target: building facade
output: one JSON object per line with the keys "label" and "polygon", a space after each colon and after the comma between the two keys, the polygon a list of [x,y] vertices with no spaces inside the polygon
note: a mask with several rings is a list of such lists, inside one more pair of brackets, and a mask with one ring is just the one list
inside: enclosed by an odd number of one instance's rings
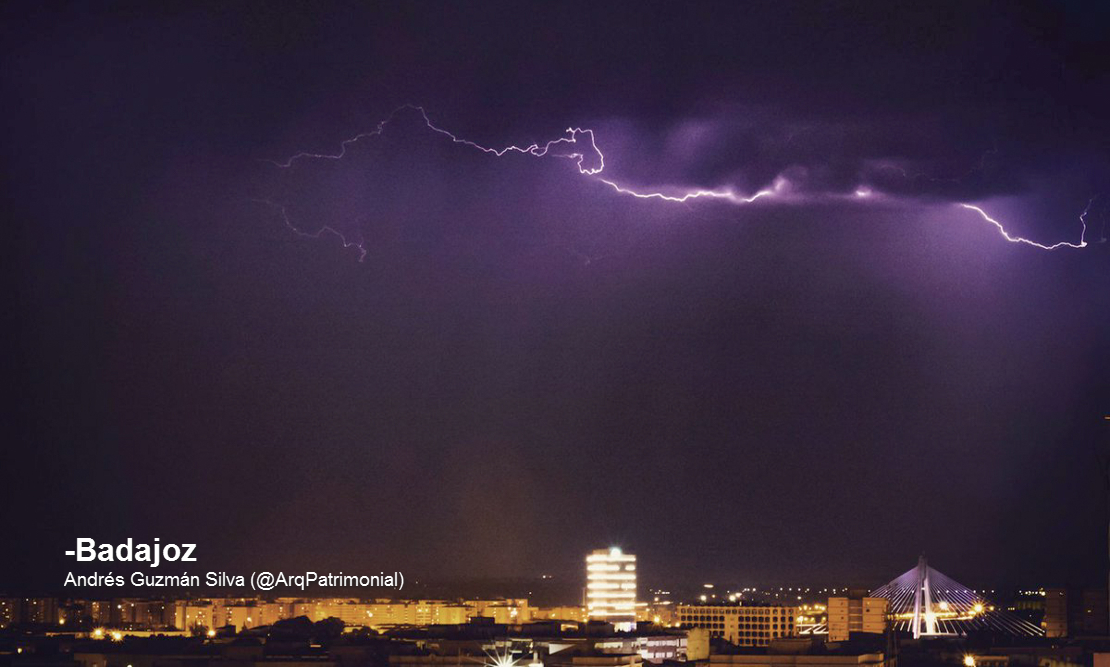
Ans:
{"label": "building facade", "polygon": [[829,641],[847,641],[851,632],[883,633],[886,628],[889,600],[882,598],[875,598],[863,596],[848,596],[844,597],[829,597],[827,611]]}
{"label": "building facade", "polygon": [[632,554],[624,553],[620,548],[615,548],[596,550],[586,556],[586,609],[588,619],[612,623],[619,632],[634,629],[636,620],[637,588],[636,556]]}
{"label": "building facade", "polygon": [[749,654],[731,655],[711,655],[707,667],[896,667],[898,658],[880,653],[865,653],[854,655],[790,655]]}
{"label": "building facade", "polygon": [[683,628],[702,628],[708,630],[711,638],[721,638],[738,646],[768,646],[772,639],[796,636],[798,608],[793,606],[766,606],[737,604],[678,605],[677,610],[678,621]]}
{"label": "building facade", "polygon": [[1106,589],[1080,588],[1049,588],[1044,591],[1044,613],[1042,625],[1047,637],[1057,638],[1064,637],[1083,637],[1106,636],[1110,628],[1110,608]]}
{"label": "building facade", "polygon": [[585,608],[580,606],[555,606],[551,607],[538,607],[533,609],[532,620],[557,620],[579,622],[584,622],[588,620],[585,612]]}
{"label": "building facade", "polygon": [[53,625],[58,624],[60,619],[58,602],[56,598],[35,597],[12,597],[8,598],[0,598],[0,629],[17,624],[40,625]]}

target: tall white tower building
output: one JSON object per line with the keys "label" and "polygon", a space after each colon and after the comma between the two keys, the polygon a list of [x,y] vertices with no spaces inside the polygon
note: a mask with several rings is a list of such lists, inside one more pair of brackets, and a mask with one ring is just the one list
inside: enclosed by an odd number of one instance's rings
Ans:
{"label": "tall white tower building", "polygon": [[586,556],[587,585],[586,590],[586,603],[588,618],[612,623],[618,631],[631,630],[635,629],[637,593],[636,556],[625,553],[619,548],[595,550]]}

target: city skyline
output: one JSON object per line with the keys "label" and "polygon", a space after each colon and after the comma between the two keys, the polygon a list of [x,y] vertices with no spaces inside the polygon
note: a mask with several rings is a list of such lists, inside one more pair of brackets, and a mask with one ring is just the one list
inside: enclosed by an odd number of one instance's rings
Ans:
{"label": "city skyline", "polygon": [[317,667],[358,662],[367,667],[459,667],[465,661],[491,667],[639,667],[653,665],[719,667],[738,662],[749,667],[802,657],[810,667],[848,667],[860,664],[894,667],[906,661],[923,665],[975,667],[981,662],[1018,663],[1030,654],[1076,667],[1110,657],[1110,597],[1107,589],[1044,588],[1006,593],[970,589],[929,566],[923,556],[914,567],[877,589],[733,590],[706,583],[692,596],[651,589],[640,596],[636,555],[611,546],[589,551],[583,560],[581,604],[543,605],[526,598],[374,598],[339,594],[197,595],[66,597],[0,597],[0,659],[19,666],[46,654],[67,667],[121,667],[151,661],[221,662],[250,658],[271,667],[309,658]]}

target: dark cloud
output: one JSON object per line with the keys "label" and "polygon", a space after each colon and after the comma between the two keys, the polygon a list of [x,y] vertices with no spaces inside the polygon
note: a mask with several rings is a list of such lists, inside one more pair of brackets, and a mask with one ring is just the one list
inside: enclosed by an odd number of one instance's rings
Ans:
{"label": "dark cloud", "polygon": [[[1017,222],[1028,232],[1049,239],[1060,230],[1056,219],[1039,225],[1036,218],[1074,217],[1110,183],[1107,159],[1088,148],[1023,146],[988,144],[986,135],[973,137],[966,127],[921,115],[804,122],[787,112],[739,108],[714,117],[681,117],[665,126],[639,124],[629,118],[600,120],[588,134],[555,134],[519,142],[514,150],[496,138],[480,149],[460,130],[432,125],[425,110],[404,107],[390,115],[380,131],[339,138],[326,147],[283,158],[267,168],[261,197],[281,209],[284,221],[299,232],[312,235],[330,230],[362,248],[419,226],[413,220],[445,218],[477,201],[510,202],[522,192],[571,196],[590,202],[600,210],[627,210],[629,194],[588,187],[605,180],[641,194],[658,192],[675,198],[701,190],[728,191],[747,198],[760,191],[774,192],[760,205],[826,205],[837,202],[854,210],[873,201],[923,207],[1004,198],[1022,201],[1034,213]],[[708,197],[689,203],[703,208],[721,204]],[[482,234],[473,223],[456,235]],[[675,203],[657,201],[664,208]]]}

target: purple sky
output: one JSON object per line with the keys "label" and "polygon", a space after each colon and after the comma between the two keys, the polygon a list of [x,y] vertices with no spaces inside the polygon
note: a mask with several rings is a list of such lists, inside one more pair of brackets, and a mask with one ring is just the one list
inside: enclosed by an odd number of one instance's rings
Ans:
{"label": "purple sky", "polygon": [[[2,511],[5,530],[33,537],[0,555],[0,585],[52,587],[65,569],[62,553],[76,536],[199,541],[205,569],[373,567],[424,579],[553,573],[575,587],[584,551],[615,542],[640,555],[647,580],[811,581],[880,584],[913,564],[918,554],[966,585],[1101,581],[1105,564],[1105,496],[1095,457],[1107,446],[1110,304],[1105,226],[1110,210],[1105,9],[1092,4],[886,3],[552,5],[538,9],[409,3],[375,8],[207,4],[174,9],[4,6],[2,36],[11,291],[9,436],[3,466],[27,485]],[[786,180],[782,195],[743,206],[702,200],[682,204],[626,197],[556,157],[491,156],[430,131],[415,112],[399,114],[380,137],[354,144],[342,161],[302,160],[284,171],[271,165],[301,151],[331,153],[405,103],[422,104],[436,125],[487,147],[552,140],[569,127],[593,128],[611,180],[640,192],[728,188],[747,195]],[[1009,242],[961,201],[980,204],[1015,234],[1047,244],[1079,241],[1079,216],[1092,197],[1086,248],[1047,251]],[[365,244],[365,260],[333,238],[300,239],[261,198],[281,203],[294,226],[311,233],[328,224]]]}

